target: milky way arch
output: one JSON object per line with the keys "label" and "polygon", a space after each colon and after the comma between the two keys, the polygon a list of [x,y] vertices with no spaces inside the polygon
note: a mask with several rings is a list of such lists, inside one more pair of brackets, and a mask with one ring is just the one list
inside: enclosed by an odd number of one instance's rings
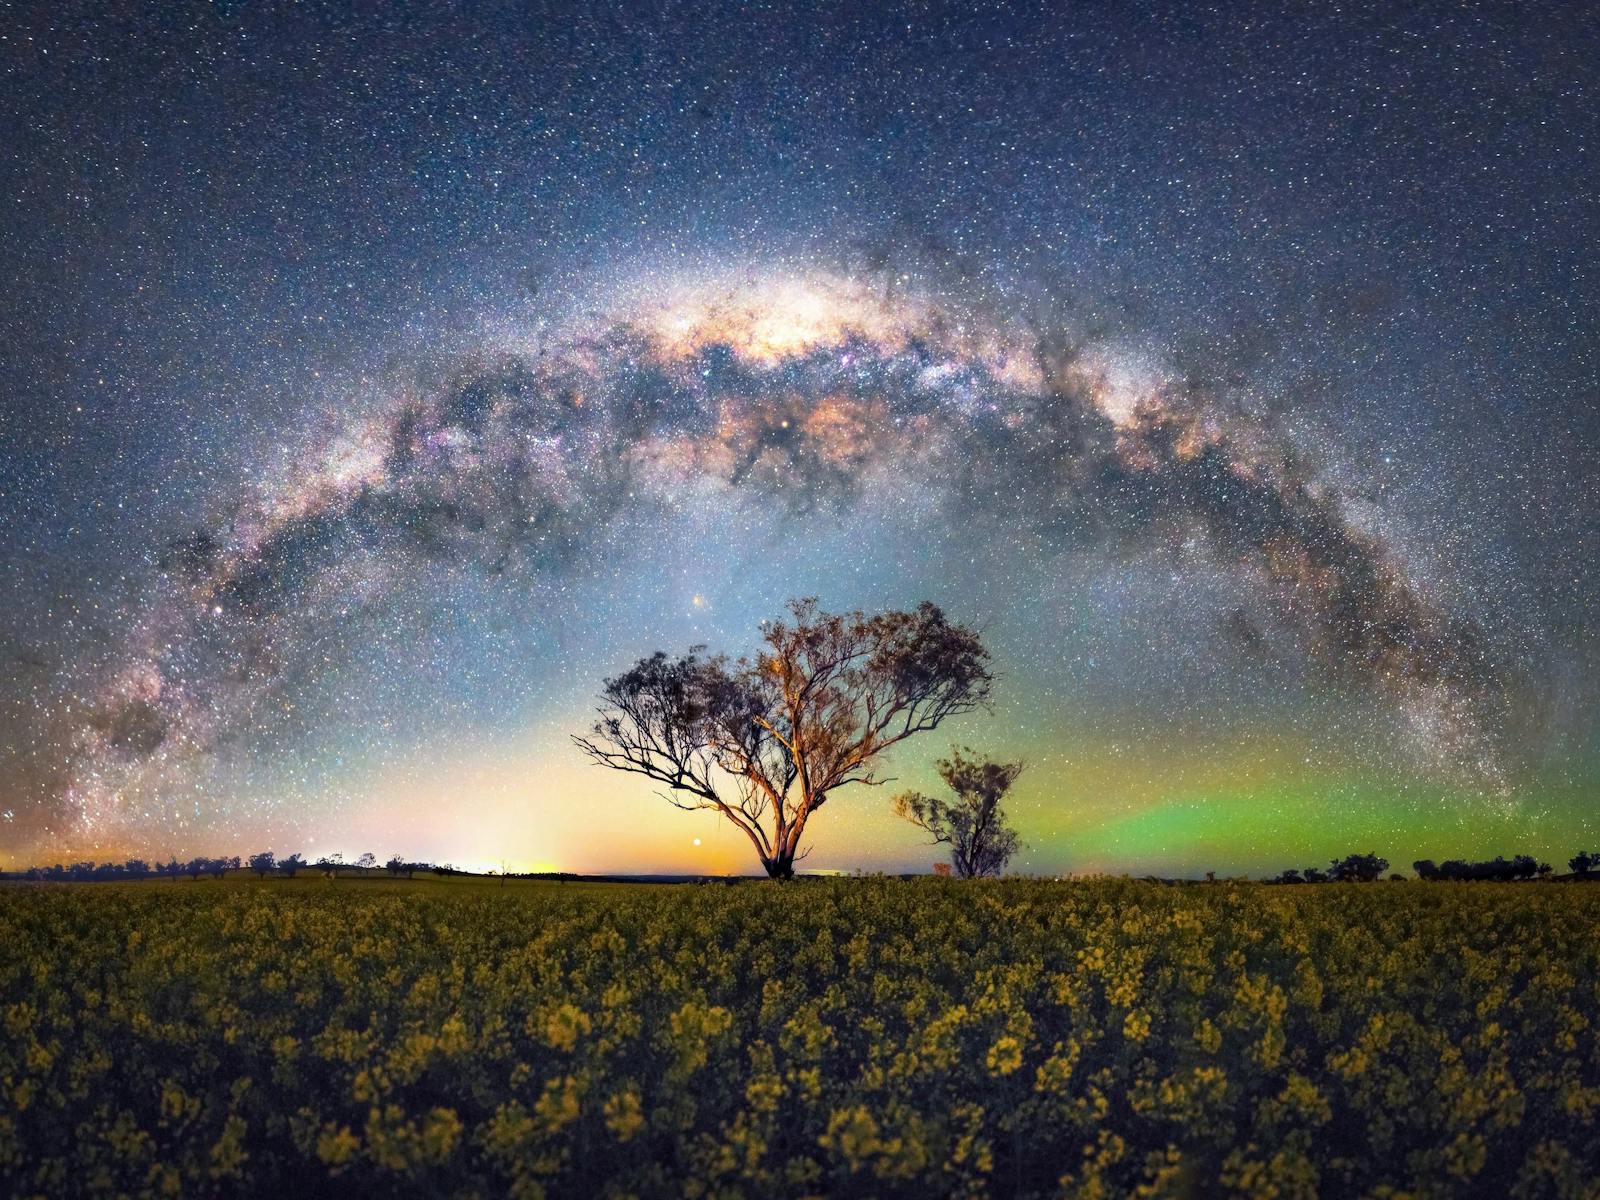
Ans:
{"label": "milky way arch", "polygon": [[523,344],[500,344],[463,358],[442,388],[400,394],[307,449],[280,485],[242,490],[217,521],[170,540],[153,559],[150,593],[61,740],[60,799],[77,828],[104,836],[130,820],[125,799],[144,775],[213,751],[258,719],[264,703],[308,666],[303,634],[311,610],[355,591],[381,591],[411,564],[441,561],[517,577],[565,571],[622,512],[707,490],[747,494],[799,509],[849,508],[875,478],[928,490],[955,522],[977,513],[1018,523],[1062,547],[1201,540],[1209,555],[1278,597],[1308,658],[1340,686],[1366,690],[1404,714],[1423,753],[1489,778],[1498,771],[1488,735],[1504,702],[1506,674],[1477,625],[1415,581],[1399,551],[1351,518],[1348,497],[1306,465],[1286,440],[1216,396],[1178,385],[1157,369],[1132,375],[1109,368],[1109,350],[1036,328],[999,329],[931,301],[884,296],[843,278],[817,277],[676,292]]}

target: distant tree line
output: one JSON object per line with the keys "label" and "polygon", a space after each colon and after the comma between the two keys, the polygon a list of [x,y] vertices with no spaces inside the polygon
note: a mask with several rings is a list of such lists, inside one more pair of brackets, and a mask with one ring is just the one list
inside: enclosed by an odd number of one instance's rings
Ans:
{"label": "distant tree line", "polygon": [[[1488,881],[1509,882],[1553,878],[1553,866],[1525,853],[1509,858],[1502,856],[1480,861],[1456,859],[1438,863],[1430,859],[1418,860],[1411,865],[1417,877],[1425,881]],[[1390,868],[1387,860],[1371,852],[1333,860],[1326,871],[1315,867],[1287,870],[1264,881],[1273,884],[1290,884],[1336,882],[1370,882],[1378,880]],[[1568,860],[1572,879],[1600,879],[1600,855],[1584,851]],[[1388,879],[1401,880],[1404,876],[1392,873]]]}
{"label": "distant tree line", "polygon": [[[939,767],[965,808],[916,796],[897,800],[897,806],[942,841],[951,840],[960,875],[997,874],[1015,846],[1015,839],[998,808],[998,802],[1021,767],[964,757],[959,751]],[[165,862],[130,859],[123,862],[83,862],[30,867],[10,877],[39,882],[107,882],[165,878],[222,878],[227,871],[245,869],[263,878],[273,874],[293,878],[303,869],[315,869],[332,879],[346,867],[366,872],[377,868],[377,857],[368,851],[349,864],[336,852],[311,862],[300,852],[279,858],[270,850],[248,856],[173,858]],[[1521,881],[1552,878],[1553,866],[1524,854],[1478,861],[1422,859],[1411,865],[1422,881]],[[1389,861],[1372,851],[1332,860],[1328,868],[1289,869],[1263,881],[1275,885],[1378,881],[1389,868]],[[390,876],[412,878],[418,871],[445,877],[477,874],[452,865],[413,861],[395,853],[382,865]],[[1572,878],[1600,880],[1600,853],[1582,851],[1567,861]],[[564,872],[505,873],[504,878],[568,881],[580,877]],[[937,875],[951,875],[950,864],[936,864]],[[1389,880],[1400,881],[1405,877],[1391,873]]]}
{"label": "distant tree line", "polygon": [[181,861],[174,858],[164,863],[132,858],[122,863],[85,861],[68,865],[33,866],[20,873],[21,877],[31,881],[82,882],[122,881],[164,877],[176,879],[186,875],[193,879],[208,876],[220,878],[230,869],[239,869],[242,859],[235,857],[199,857]]}
{"label": "distant tree line", "polygon": [[[273,872],[293,878],[300,870],[308,868],[321,872],[325,877],[336,878],[341,870],[353,868],[364,873],[377,869],[377,856],[370,852],[363,853],[352,863],[347,863],[340,852],[322,856],[314,862],[308,862],[303,855],[297,853],[278,860],[270,849],[251,856],[246,861],[246,865],[262,879]],[[391,876],[411,878],[419,871],[441,874],[456,873],[447,868],[424,862],[408,860],[396,853],[384,864],[384,868]]]}
{"label": "distant tree line", "polygon": [[1327,872],[1312,866],[1303,870],[1289,869],[1265,882],[1277,884],[1292,884],[1334,882],[1372,882],[1378,880],[1388,870],[1389,861],[1371,852],[1364,854],[1351,854],[1342,859],[1332,860]]}
{"label": "distant tree line", "polygon": [[1499,881],[1504,882],[1548,877],[1554,872],[1550,864],[1537,862],[1531,855],[1519,854],[1510,859],[1500,856],[1484,861],[1449,860],[1438,864],[1426,859],[1413,863],[1413,868],[1419,878],[1428,881]]}
{"label": "distant tree line", "polygon": [[[376,856],[369,852],[348,865],[341,854],[326,855],[312,863],[300,852],[279,858],[270,850],[247,856],[197,857],[186,860],[171,859],[165,862],[130,859],[123,862],[84,862],[29,867],[11,876],[35,882],[106,882],[142,880],[152,878],[221,878],[230,870],[247,870],[262,878],[275,874],[293,878],[304,868],[319,870],[329,877],[335,877],[340,869],[351,867],[365,872],[377,868]],[[453,868],[439,868],[430,863],[409,860],[396,853],[384,865],[390,876],[411,878],[418,872],[466,874]]]}

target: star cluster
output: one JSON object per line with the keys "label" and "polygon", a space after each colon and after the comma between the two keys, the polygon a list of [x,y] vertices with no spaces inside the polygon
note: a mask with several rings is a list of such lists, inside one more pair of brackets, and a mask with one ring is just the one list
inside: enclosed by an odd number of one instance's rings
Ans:
{"label": "star cluster", "polygon": [[[11,602],[0,616],[0,858],[120,851],[200,853],[244,841],[406,851],[408,856],[586,869],[737,869],[737,846],[575,760],[566,744],[603,677],[646,650],[706,641],[740,651],[789,595],[816,594],[832,608],[934,601],[984,627],[1005,674],[997,711],[952,733],[1030,762],[1018,795],[1027,870],[1254,868],[1380,841],[1391,859],[1526,848],[1549,856],[1588,834],[1595,784],[1595,284],[1582,251],[1598,226],[1589,168],[1595,71],[1564,9],[1237,15],[1180,7],[1071,15],[1008,5],[984,15],[886,7],[871,13],[708,8],[665,15],[417,11],[406,21],[199,7],[179,20],[48,13],[4,35],[19,140],[9,152],[0,557]],[[819,833],[823,866],[918,866],[927,852],[865,792]],[[908,747],[895,770],[920,781],[929,769]]]}

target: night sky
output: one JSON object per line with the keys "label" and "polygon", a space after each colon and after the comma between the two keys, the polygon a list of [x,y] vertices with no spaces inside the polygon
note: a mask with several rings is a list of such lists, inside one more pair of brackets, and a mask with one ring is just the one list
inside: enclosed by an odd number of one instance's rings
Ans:
{"label": "night sky", "polygon": [[899,749],[888,788],[841,792],[815,822],[811,868],[925,870],[938,854],[888,808],[955,740],[1029,763],[1011,799],[1026,873],[1270,871],[1373,848],[1395,862],[1525,851],[1558,862],[1600,840],[1600,273],[1600,38],[1584,5],[822,7],[420,5],[370,14],[235,3],[35,7],[0,30],[0,865],[112,856],[345,850],[526,870],[753,871],[744,837],[712,816],[675,813],[642,782],[590,766],[573,746],[603,680],[654,648],[753,649],[759,621],[809,593],[833,610],[935,603],[983,629],[1000,673],[996,706]]}

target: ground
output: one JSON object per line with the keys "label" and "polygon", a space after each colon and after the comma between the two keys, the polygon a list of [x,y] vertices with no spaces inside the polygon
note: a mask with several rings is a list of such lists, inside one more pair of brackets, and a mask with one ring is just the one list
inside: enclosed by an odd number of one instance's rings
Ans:
{"label": "ground", "polygon": [[19,1195],[331,1192],[419,1195],[1594,1195],[1600,1152],[1598,887],[1397,883],[1312,886],[868,879],[670,886],[305,877],[4,887],[0,900],[0,1192]]}

